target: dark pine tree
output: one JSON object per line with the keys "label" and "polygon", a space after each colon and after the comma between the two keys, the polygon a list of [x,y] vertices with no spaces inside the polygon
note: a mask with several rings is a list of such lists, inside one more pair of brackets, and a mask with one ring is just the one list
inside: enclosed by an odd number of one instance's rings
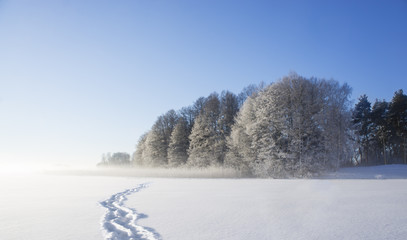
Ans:
{"label": "dark pine tree", "polygon": [[359,146],[360,161],[365,164],[369,164],[369,149],[371,130],[370,126],[371,122],[371,104],[368,100],[368,98],[366,95],[362,95],[359,99],[359,102],[356,104],[352,114],[352,122],[355,128],[358,139],[357,139]]}
{"label": "dark pine tree", "polygon": [[394,95],[389,107],[389,122],[393,130],[392,134],[393,144],[395,148],[395,158],[402,159],[403,164],[407,164],[406,147],[407,149],[407,94],[406,96],[400,88]]}

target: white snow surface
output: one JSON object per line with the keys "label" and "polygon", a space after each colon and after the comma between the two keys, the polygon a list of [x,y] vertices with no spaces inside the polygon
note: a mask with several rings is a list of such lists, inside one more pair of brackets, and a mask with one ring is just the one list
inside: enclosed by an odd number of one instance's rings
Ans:
{"label": "white snow surface", "polygon": [[37,175],[11,176],[0,176],[0,240],[64,240],[84,240],[103,239],[102,219],[107,210],[99,203],[110,198],[112,194],[136,187],[141,183],[140,179],[129,178],[84,176],[59,176]]}
{"label": "white snow surface", "polygon": [[335,173],[326,174],[324,179],[288,179],[284,180],[264,179],[180,179],[79,176],[52,176],[46,175],[12,176],[0,176],[0,240],[26,239],[35,240],[73,239],[77,240],[110,239],[115,240],[134,239],[196,240],[203,239],[253,239],[257,240],[268,239],[407,239],[407,166],[399,165],[343,169]]}
{"label": "white snow surface", "polygon": [[107,211],[102,221],[102,225],[105,239],[113,240],[118,239],[138,239],[157,240],[162,238],[154,229],[141,226],[137,224],[138,220],[145,217],[145,215],[141,213],[138,213],[135,209],[125,206],[124,203],[127,199],[128,195],[139,192],[139,191],[148,186],[148,184],[139,184],[137,187],[126,190],[113,195],[107,200],[101,202],[101,205],[107,209]]}

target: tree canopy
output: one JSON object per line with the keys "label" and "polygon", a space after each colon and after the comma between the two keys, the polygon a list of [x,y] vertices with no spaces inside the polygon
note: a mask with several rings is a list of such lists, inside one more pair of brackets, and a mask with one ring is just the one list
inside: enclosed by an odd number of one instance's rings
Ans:
{"label": "tree canopy", "polygon": [[[157,118],[151,129],[140,137],[132,158],[132,164],[136,166],[163,167],[178,167],[182,166],[197,167],[222,166],[235,168],[247,176],[266,177],[306,177],[343,166],[400,163],[407,163],[407,97],[402,90],[398,90],[390,102],[376,100],[372,106],[366,95],[362,95],[352,109],[350,98],[351,90],[349,85],[330,80],[304,77],[292,72],[278,81],[270,84],[250,85],[237,95],[228,91],[213,93],[206,97],[199,97],[192,105],[182,108],[178,111],[171,110]],[[117,165],[130,163],[129,157],[121,152],[103,157],[101,165]]]}

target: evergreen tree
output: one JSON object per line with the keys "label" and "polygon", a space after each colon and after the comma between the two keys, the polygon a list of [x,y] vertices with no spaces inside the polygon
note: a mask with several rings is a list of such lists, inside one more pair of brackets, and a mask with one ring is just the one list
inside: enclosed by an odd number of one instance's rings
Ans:
{"label": "evergreen tree", "polygon": [[391,102],[390,103],[388,115],[390,124],[393,130],[392,136],[392,140],[395,152],[396,157],[403,160],[401,161],[405,164],[407,164],[407,104],[407,95],[405,95],[401,89],[395,93]]}
{"label": "evergreen tree", "polygon": [[388,162],[387,156],[387,152],[389,148],[389,136],[390,130],[388,122],[388,103],[385,101],[379,101],[377,99],[372,108],[371,113],[371,119],[372,123],[371,126],[372,140],[374,141],[374,145],[376,150],[376,161],[378,164],[381,158],[383,164],[387,164]]}
{"label": "evergreen tree", "polygon": [[369,149],[371,134],[371,126],[370,128],[371,122],[371,104],[368,100],[368,98],[366,95],[362,95],[359,99],[359,101],[356,105],[353,111],[352,118],[352,122],[357,133],[358,138],[357,141],[359,145],[359,149],[360,159],[361,163],[369,164]]}

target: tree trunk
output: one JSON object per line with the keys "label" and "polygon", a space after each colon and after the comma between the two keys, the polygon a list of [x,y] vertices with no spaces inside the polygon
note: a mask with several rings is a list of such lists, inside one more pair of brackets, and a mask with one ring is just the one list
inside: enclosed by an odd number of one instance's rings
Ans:
{"label": "tree trunk", "polygon": [[363,160],[363,154],[362,156],[363,151],[360,146],[359,148],[358,151],[359,149],[360,160],[360,164],[362,164]]}
{"label": "tree trunk", "polygon": [[366,165],[368,165],[369,161],[369,141],[366,141]]}
{"label": "tree trunk", "polygon": [[404,164],[407,164],[406,153],[406,144],[407,138],[404,138],[403,150]]}
{"label": "tree trunk", "polygon": [[385,142],[383,138],[383,150],[384,164],[387,165],[386,155],[385,146]]}

